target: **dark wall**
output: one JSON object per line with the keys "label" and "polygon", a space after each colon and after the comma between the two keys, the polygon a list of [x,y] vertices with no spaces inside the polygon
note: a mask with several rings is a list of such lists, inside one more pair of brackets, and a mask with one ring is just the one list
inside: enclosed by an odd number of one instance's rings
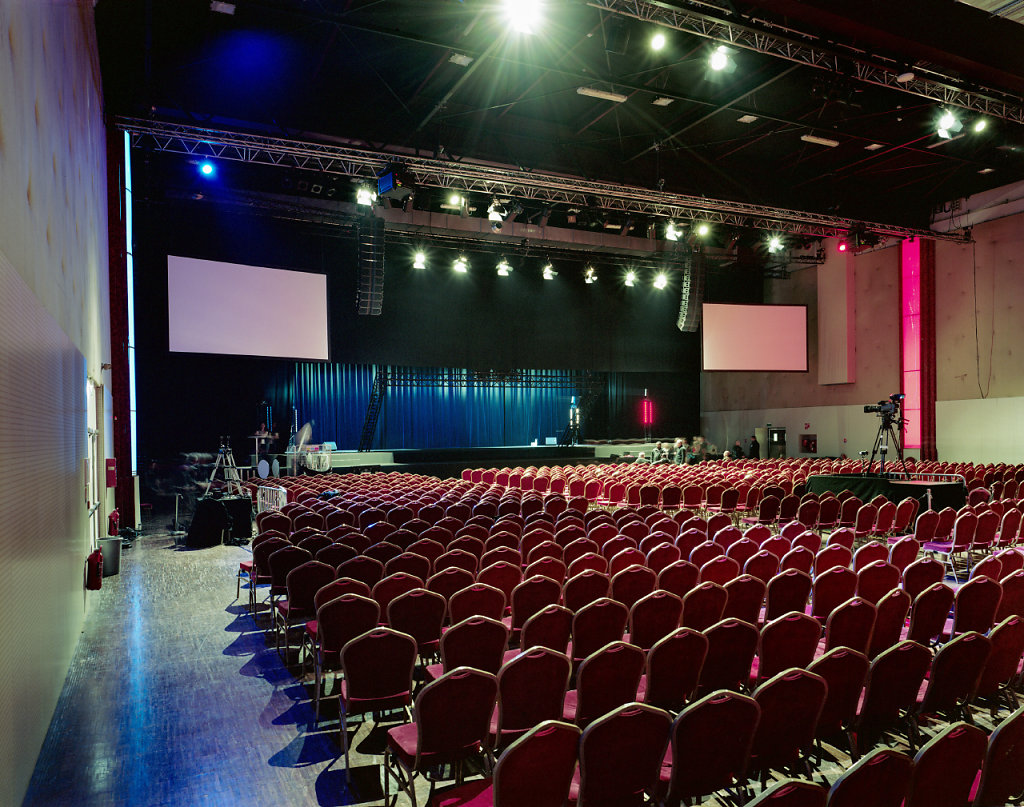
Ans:
{"label": "dark wall", "polygon": [[[167,341],[166,256],[172,254],[328,274],[331,359],[337,363],[485,369],[535,368],[608,372],[609,390],[595,405],[588,437],[608,438],[640,434],[636,409],[645,387],[658,404],[658,434],[691,434],[699,423],[699,335],[681,333],[675,325],[679,297],[678,280],[661,292],[652,288],[646,275],[633,289],[623,287],[620,269],[596,263],[600,281],[587,286],[582,279],[582,263],[562,263],[555,281],[541,280],[539,255],[527,260],[509,256],[516,269],[509,278],[496,276],[497,253],[468,252],[471,270],[464,276],[452,272],[453,249],[428,248],[429,268],[413,270],[409,246],[389,242],[386,252],[383,313],[379,318],[355,314],[356,240],[332,227],[226,212],[207,200],[147,201],[147,194],[136,192],[135,249],[138,422],[140,450],[147,457],[163,456],[183,450],[215,450],[218,434],[231,433],[236,445],[257,426],[256,404],[265,397],[274,404],[278,429],[287,431],[295,363],[273,359],[168,353]],[[302,311],[282,311],[270,299],[256,316],[265,328],[283,328]]]}

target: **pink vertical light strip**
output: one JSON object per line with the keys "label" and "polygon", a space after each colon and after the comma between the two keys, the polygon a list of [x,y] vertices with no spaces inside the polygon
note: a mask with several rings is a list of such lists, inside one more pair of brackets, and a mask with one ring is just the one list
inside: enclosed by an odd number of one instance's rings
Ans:
{"label": "pink vertical light strip", "polygon": [[902,391],[906,396],[903,409],[906,420],[902,436],[905,449],[921,449],[921,280],[920,276],[921,258],[921,247],[919,239],[903,240],[901,247],[901,371]]}

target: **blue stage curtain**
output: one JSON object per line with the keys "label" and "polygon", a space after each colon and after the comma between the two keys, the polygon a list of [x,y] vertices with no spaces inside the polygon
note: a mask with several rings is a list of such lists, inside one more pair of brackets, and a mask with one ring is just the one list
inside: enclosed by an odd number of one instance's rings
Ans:
{"label": "blue stage curtain", "polygon": [[[446,386],[405,387],[392,385],[387,391],[373,443],[374,448],[400,449],[508,445],[525,445],[537,439],[543,445],[546,437],[559,437],[567,424],[571,396],[579,394],[577,390],[513,384],[486,386],[464,383],[467,371],[460,368],[417,368],[418,373],[434,375],[444,373],[456,382]],[[314,442],[334,440],[340,449],[354,450],[358,445],[375,374],[374,366],[300,363],[295,368],[295,400],[301,422],[312,422]],[[530,370],[529,374],[539,379],[565,373],[557,370]]]}

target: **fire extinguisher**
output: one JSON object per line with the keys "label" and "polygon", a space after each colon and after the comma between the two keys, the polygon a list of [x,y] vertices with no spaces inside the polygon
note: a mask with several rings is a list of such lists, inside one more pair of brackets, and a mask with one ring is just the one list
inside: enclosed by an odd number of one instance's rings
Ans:
{"label": "fire extinguisher", "polygon": [[108,514],[108,536],[117,536],[119,533],[119,511],[116,507]]}
{"label": "fire extinguisher", "polygon": [[102,550],[98,548],[87,556],[86,571],[86,588],[89,590],[99,590],[102,585],[103,561]]}

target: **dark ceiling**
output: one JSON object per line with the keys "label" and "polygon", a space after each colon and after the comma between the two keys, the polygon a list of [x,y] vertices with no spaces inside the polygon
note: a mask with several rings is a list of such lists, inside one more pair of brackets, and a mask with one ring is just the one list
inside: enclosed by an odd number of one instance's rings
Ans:
{"label": "dark ceiling", "polygon": [[[950,0],[906,0],[901,3],[847,0],[652,3],[608,0],[543,2],[544,20],[531,35],[511,31],[499,1],[468,0],[233,0],[231,14],[214,12],[209,0],[98,0],[96,13],[107,114],[191,124],[460,161],[487,162],[522,170],[619,183],[655,190],[925,228],[934,205],[1024,178],[1024,56],[1024,27]],[[941,102],[906,91],[924,79],[962,119],[963,129],[947,141],[935,135]],[[730,48],[734,69],[716,73],[707,68],[710,51],[738,33],[744,40]],[[583,96],[581,86],[626,96],[622,101]],[[654,25],[678,12],[688,18],[676,28]],[[652,51],[649,40],[660,30],[668,41],[662,51]],[[995,111],[987,115],[954,106],[961,101]],[[916,81],[896,83],[892,76],[913,71]],[[834,147],[801,140],[808,135],[836,142]],[[979,134],[972,127],[983,116],[988,124]]]}

